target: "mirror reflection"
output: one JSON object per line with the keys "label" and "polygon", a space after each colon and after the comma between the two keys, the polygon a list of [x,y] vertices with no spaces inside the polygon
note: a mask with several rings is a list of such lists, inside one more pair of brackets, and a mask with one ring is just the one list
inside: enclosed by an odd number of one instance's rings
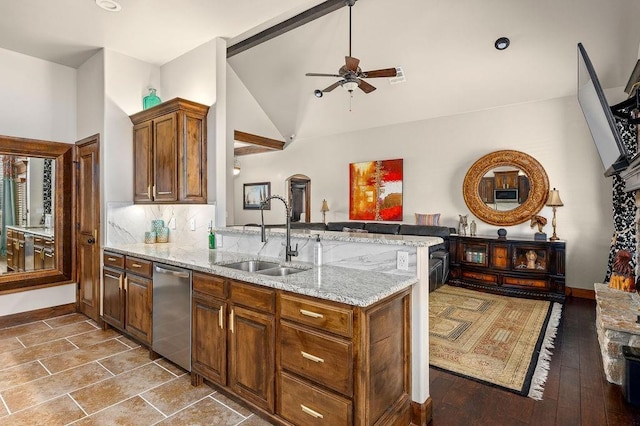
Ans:
{"label": "mirror reflection", "polygon": [[512,210],[524,203],[528,199],[530,187],[529,177],[522,170],[509,166],[497,167],[487,172],[481,179],[478,186],[478,195],[488,207],[498,211],[507,211]]}
{"label": "mirror reflection", "polygon": [[2,170],[0,177],[0,219],[1,226],[0,253],[0,274],[35,271],[55,268],[55,256],[54,211],[55,163],[54,159],[11,155],[0,155]]}

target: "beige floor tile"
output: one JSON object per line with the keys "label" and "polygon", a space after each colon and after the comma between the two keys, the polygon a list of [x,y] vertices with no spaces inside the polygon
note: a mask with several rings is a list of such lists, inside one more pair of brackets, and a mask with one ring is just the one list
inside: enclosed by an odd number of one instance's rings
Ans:
{"label": "beige floor tile", "polygon": [[71,393],[72,396],[89,415],[109,406],[116,404],[142,392],[146,391],[174,378],[172,374],[168,372],[154,363],[150,363],[139,368],[111,378]]}
{"label": "beige floor tile", "polygon": [[12,337],[22,336],[28,334],[42,331],[51,329],[45,323],[41,321],[30,323],[18,326],[8,328],[0,329],[0,339],[4,339]]}
{"label": "beige floor tile", "polygon": [[90,346],[108,340],[115,339],[122,335],[117,331],[113,329],[109,329],[104,331],[101,329],[96,329],[96,330],[69,337],[67,339],[80,348]]}
{"label": "beige floor tile", "polygon": [[98,360],[126,351],[130,350],[129,348],[115,339],[112,339],[92,346],[67,352],[59,355],[44,359],[41,361],[44,365],[52,374],[87,363]]}
{"label": "beige floor tile", "polygon": [[0,340],[0,353],[2,353],[12,351],[17,349],[24,348],[25,347],[21,343],[16,337],[12,337],[12,338]]}
{"label": "beige floor tile", "polygon": [[4,400],[9,410],[12,412],[30,407],[48,400],[98,382],[111,376],[112,375],[97,363],[91,363],[36,380],[11,388],[0,393]]}
{"label": "beige floor tile", "polygon": [[275,423],[272,423],[254,414],[251,415],[251,416],[237,426],[266,426],[275,425]]}
{"label": "beige floor tile", "polygon": [[219,402],[225,405],[241,414],[242,416],[246,417],[251,416],[252,412],[244,406],[238,403],[221,393],[218,392],[211,396]]}
{"label": "beige floor tile", "polygon": [[224,425],[236,425],[245,418],[243,417],[214,400],[208,397],[181,411],[158,424],[159,425],[188,425],[192,426],[201,425],[205,426]]}
{"label": "beige floor tile", "polygon": [[86,332],[95,330],[95,327],[85,321],[83,322],[66,325],[44,331],[32,333],[18,338],[27,347],[36,345],[83,333]]}
{"label": "beige floor tile", "polygon": [[141,346],[138,342],[125,336],[121,336],[117,339],[119,340],[123,343],[131,347],[132,348],[136,348]]}
{"label": "beige floor tile", "polygon": [[149,357],[149,350],[145,348],[139,347],[140,348],[132,349],[127,351],[104,359],[100,361],[101,364],[115,375],[117,375],[127,371],[132,370],[141,366],[153,362]]}
{"label": "beige floor tile", "polygon": [[27,348],[24,348],[0,354],[0,368],[9,368],[21,364],[31,362],[35,360],[52,356],[75,349],[73,345],[65,339],[59,340]]}
{"label": "beige floor tile", "polygon": [[138,396],[136,396],[127,400],[98,412],[75,423],[74,426],[107,426],[118,425],[145,426],[150,425],[164,418],[164,416]]}
{"label": "beige floor tile", "polygon": [[0,419],[5,416],[8,415],[6,408],[3,403],[0,402]]}
{"label": "beige floor tile", "polygon": [[45,320],[43,321],[52,328],[56,328],[62,326],[80,322],[87,321],[90,319],[83,314],[77,313],[73,313],[71,314],[65,315]]}
{"label": "beige floor tile", "polygon": [[49,375],[45,368],[38,362],[35,361],[30,363],[24,364],[14,367],[8,369],[0,370],[0,391]]}
{"label": "beige floor tile", "polygon": [[167,416],[169,416],[197,401],[213,393],[215,391],[205,384],[195,387],[191,385],[190,376],[184,374],[184,376],[174,379],[140,395],[143,398]]}
{"label": "beige floor tile", "polygon": [[177,376],[181,376],[188,373],[180,367],[176,365],[164,358],[161,358],[154,361],[161,366],[168,370]]}
{"label": "beige floor tile", "polygon": [[66,394],[60,397],[30,408],[0,419],[0,425],[23,426],[44,425],[48,426],[59,425],[65,425],[70,423],[85,416],[81,409]]}

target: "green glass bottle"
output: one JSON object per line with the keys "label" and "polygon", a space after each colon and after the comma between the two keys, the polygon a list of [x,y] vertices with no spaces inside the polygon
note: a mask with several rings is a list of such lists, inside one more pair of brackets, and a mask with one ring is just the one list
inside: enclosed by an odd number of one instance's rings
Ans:
{"label": "green glass bottle", "polygon": [[156,89],[154,88],[149,88],[149,94],[143,98],[143,109],[147,109],[157,105],[161,103],[161,99],[156,95]]}

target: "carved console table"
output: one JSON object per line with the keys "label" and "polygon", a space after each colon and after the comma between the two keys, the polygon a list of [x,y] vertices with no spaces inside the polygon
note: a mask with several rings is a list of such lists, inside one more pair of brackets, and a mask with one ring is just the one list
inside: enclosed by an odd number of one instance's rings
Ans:
{"label": "carved console table", "polygon": [[611,289],[605,284],[594,284],[597,304],[596,311],[596,327],[602,355],[603,365],[606,377],[609,382],[621,385],[624,372],[624,359],[621,346],[640,347],[640,324],[636,323],[637,315],[639,315],[638,306],[632,299],[632,293],[624,292],[620,290]]}

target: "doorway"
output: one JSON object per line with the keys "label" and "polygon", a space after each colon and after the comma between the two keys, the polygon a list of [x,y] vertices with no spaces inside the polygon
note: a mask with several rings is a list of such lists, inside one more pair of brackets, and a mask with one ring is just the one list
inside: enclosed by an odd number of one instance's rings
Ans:
{"label": "doorway", "polygon": [[289,200],[288,201],[291,208],[291,222],[311,222],[310,195],[310,186],[311,180],[307,175],[297,174],[287,178],[287,191]]}
{"label": "doorway", "polygon": [[78,286],[78,311],[99,322],[100,309],[100,197],[99,162],[99,135],[95,135],[76,142],[76,189],[75,193],[76,213],[76,278]]}

